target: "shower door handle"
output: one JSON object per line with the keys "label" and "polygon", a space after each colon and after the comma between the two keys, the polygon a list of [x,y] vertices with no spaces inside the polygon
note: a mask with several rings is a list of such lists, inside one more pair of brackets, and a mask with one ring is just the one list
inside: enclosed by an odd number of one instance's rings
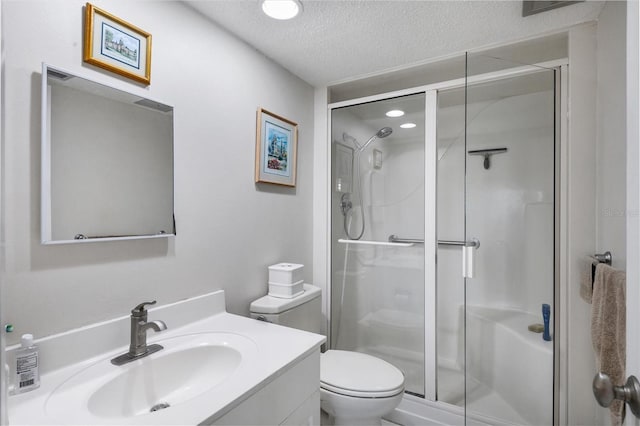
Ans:
{"label": "shower door handle", "polygon": [[462,246],[462,272],[463,278],[473,278],[475,270],[475,252],[480,246],[480,242],[477,238],[473,238],[467,241],[447,240],[437,240],[437,245],[452,246]]}
{"label": "shower door handle", "polygon": [[469,246],[477,248],[480,246],[480,242],[478,239],[474,238],[472,240],[468,241],[446,240],[437,240],[437,244],[439,245],[450,246]]}
{"label": "shower door handle", "polygon": [[480,241],[474,238],[470,240],[465,242],[462,248],[462,272],[463,278],[474,278],[475,270],[475,251],[480,247]]}

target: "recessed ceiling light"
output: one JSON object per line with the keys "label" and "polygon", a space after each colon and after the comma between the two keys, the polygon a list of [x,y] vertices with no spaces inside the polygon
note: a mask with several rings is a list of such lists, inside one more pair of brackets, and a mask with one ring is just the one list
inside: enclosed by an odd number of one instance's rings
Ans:
{"label": "recessed ceiling light", "polygon": [[407,123],[401,124],[400,127],[404,129],[408,129],[415,128],[417,124],[409,122]]}
{"label": "recessed ceiling light", "polygon": [[291,19],[298,15],[302,10],[302,5],[299,0],[262,0],[262,9],[265,14],[272,18],[280,20],[286,20]]}
{"label": "recessed ceiling light", "polygon": [[386,116],[391,117],[400,117],[404,115],[405,114],[404,111],[398,110],[391,110],[386,113]]}

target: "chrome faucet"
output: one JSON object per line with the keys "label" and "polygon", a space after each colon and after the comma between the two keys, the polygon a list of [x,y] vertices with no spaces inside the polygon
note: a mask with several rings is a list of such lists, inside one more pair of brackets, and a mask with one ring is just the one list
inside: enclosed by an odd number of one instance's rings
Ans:
{"label": "chrome faucet", "polygon": [[155,300],[151,302],[144,302],[136,306],[131,312],[131,339],[129,351],[111,360],[111,363],[115,365],[122,365],[140,358],[143,358],[164,348],[158,344],[147,345],[147,331],[150,329],[159,332],[167,328],[166,324],[159,320],[147,322],[147,311],[144,306],[156,304]]}

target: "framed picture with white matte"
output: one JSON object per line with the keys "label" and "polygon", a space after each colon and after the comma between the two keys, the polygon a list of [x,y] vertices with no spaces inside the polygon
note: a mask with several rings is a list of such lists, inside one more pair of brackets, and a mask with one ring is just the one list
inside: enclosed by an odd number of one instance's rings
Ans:
{"label": "framed picture with white matte", "polygon": [[87,2],[85,9],[84,61],[91,64],[144,84],[149,86],[151,71],[151,34]]}
{"label": "framed picture with white matte", "polygon": [[261,108],[257,111],[257,127],[255,173],[255,183],[267,183],[295,187],[296,183],[297,153],[297,123]]}

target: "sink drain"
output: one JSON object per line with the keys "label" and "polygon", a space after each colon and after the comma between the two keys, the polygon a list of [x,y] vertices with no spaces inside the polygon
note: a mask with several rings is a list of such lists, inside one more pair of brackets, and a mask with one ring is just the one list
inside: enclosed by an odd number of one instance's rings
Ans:
{"label": "sink drain", "polygon": [[155,404],[155,405],[151,407],[150,412],[154,412],[157,411],[170,407],[170,404],[165,402],[160,402],[162,403]]}

